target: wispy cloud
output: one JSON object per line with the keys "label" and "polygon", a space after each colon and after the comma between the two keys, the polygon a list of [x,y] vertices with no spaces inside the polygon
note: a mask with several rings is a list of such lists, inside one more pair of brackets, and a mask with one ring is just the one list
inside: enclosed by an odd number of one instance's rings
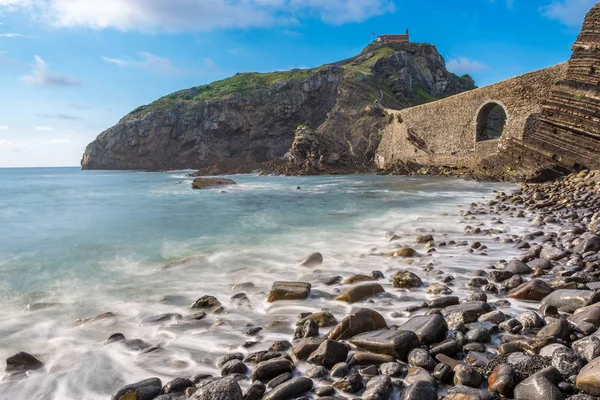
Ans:
{"label": "wispy cloud", "polygon": [[176,67],[170,59],[157,56],[147,52],[139,52],[139,60],[135,60],[123,58],[102,57],[103,60],[108,63],[114,64],[120,67],[131,67],[143,69],[155,74],[164,75],[184,75],[192,72],[188,69]]}
{"label": "wispy cloud", "polygon": [[125,31],[200,31],[221,28],[236,28],[259,27],[287,24],[296,21],[298,14],[305,18],[317,17],[327,24],[337,25],[359,22],[396,10],[395,0],[172,0],[168,1],[156,0],[104,0],[101,5],[97,1],[83,0],[0,0],[0,5],[10,10],[20,9],[29,12],[35,17],[57,27],[83,27],[95,29],[103,29],[110,28]]}
{"label": "wispy cloud", "polygon": [[550,19],[555,20],[567,26],[575,27],[579,27],[582,23],[586,14],[596,2],[596,0],[554,0],[548,5],[540,8],[542,15]]}
{"label": "wispy cloud", "polygon": [[31,127],[33,128],[32,129],[39,131],[55,131],[55,129],[54,128],[47,126],[43,126],[35,125]]}
{"label": "wispy cloud", "polygon": [[57,145],[68,144],[72,143],[71,140],[62,138],[57,138],[46,141],[45,143],[53,145]]}
{"label": "wispy cloud", "polygon": [[49,114],[39,113],[35,115],[39,118],[46,119],[72,120],[77,120],[82,119],[78,116],[60,113],[53,114]]}
{"label": "wispy cloud", "polygon": [[448,70],[454,73],[461,74],[479,72],[487,69],[487,65],[481,62],[464,57],[458,57],[452,58],[447,61],[446,66]]}
{"label": "wispy cloud", "polygon": [[35,57],[35,64],[32,69],[31,74],[23,76],[20,79],[28,84],[36,86],[45,86],[49,87],[58,86],[73,86],[78,85],[81,83],[78,79],[66,74],[50,71],[46,62],[41,57],[36,55]]}
{"label": "wispy cloud", "polygon": [[0,138],[0,148],[4,147],[5,148],[16,148],[27,147],[28,145],[27,143],[11,141],[3,138]]}
{"label": "wispy cloud", "polygon": [[10,128],[6,125],[0,125],[0,130],[7,130]]}

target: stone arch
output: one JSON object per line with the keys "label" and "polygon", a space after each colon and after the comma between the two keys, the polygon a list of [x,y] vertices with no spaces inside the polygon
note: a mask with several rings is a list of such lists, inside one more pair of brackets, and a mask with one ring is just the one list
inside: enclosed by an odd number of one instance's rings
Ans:
{"label": "stone arch", "polygon": [[475,136],[476,142],[499,139],[503,134],[508,118],[508,113],[506,107],[502,102],[495,100],[489,100],[479,107],[476,114],[476,121],[475,125],[476,129]]}

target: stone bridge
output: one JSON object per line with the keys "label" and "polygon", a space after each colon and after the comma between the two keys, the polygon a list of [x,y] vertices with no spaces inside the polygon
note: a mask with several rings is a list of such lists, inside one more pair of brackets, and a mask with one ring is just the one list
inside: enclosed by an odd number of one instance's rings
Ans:
{"label": "stone bridge", "polygon": [[[376,155],[377,167],[384,170],[391,170],[400,165],[411,164],[436,167],[470,168],[476,165],[482,159],[500,151],[509,140],[522,141],[525,135],[535,130],[537,116],[541,113],[543,104],[549,96],[553,85],[565,77],[567,66],[565,62],[556,66],[518,76],[492,85],[463,93],[431,103],[398,111],[387,110],[394,115],[394,120],[382,133],[382,139]],[[490,116],[497,117],[490,123]]]}
{"label": "stone bridge", "polygon": [[[398,111],[387,111],[394,114],[393,122],[385,128],[375,158],[378,168],[385,171],[414,172],[420,168],[433,169],[437,168],[464,169],[498,178],[509,179],[548,178],[547,173],[558,173],[585,168],[600,168],[600,3],[597,3],[586,16],[581,32],[572,48],[573,52],[569,62],[519,76],[488,86],[423,105]],[[514,172],[513,176],[506,176],[506,171]]]}

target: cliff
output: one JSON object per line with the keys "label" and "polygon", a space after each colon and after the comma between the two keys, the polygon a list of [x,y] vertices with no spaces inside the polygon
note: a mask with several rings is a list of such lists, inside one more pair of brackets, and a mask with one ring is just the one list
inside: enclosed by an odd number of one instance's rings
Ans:
{"label": "cliff", "polygon": [[[476,87],[470,76],[459,77],[447,71],[442,57],[432,44],[397,43],[393,44],[372,44],[354,58],[312,69],[267,73],[244,73],[213,83],[173,93],[145,106],[139,107],[121,119],[118,124],[101,133],[86,149],[81,164],[84,169],[143,169],[147,170],[216,168],[206,172],[246,172],[267,161],[287,159],[298,132],[311,132],[304,150],[296,151],[288,170],[296,168],[305,173],[334,172],[338,170],[357,170],[371,168],[374,154],[380,139],[379,131],[392,118],[382,108],[400,109],[445,97]],[[306,159],[317,160],[307,164]]]}

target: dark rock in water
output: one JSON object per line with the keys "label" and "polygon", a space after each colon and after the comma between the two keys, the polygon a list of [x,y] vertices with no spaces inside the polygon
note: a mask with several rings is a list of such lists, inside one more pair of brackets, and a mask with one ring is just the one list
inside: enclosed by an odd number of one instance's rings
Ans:
{"label": "dark rock in water", "polygon": [[297,326],[302,326],[308,319],[315,321],[319,327],[326,327],[336,325],[338,322],[335,317],[331,312],[325,311],[326,312],[313,313],[305,317],[298,321]]}
{"label": "dark rock in water", "polygon": [[416,367],[420,367],[431,372],[433,371],[437,363],[428,351],[421,348],[415,348],[409,352],[407,357],[407,361],[410,366]]}
{"label": "dark rock in water", "polygon": [[296,329],[294,335],[294,340],[302,339],[303,338],[314,337],[319,335],[319,326],[315,321],[311,319],[307,319],[304,324]]}
{"label": "dark rock in water", "polygon": [[581,370],[577,376],[576,383],[576,387],[580,390],[587,394],[595,396],[600,396],[600,356],[591,361],[585,366]]}
{"label": "dark rock in water", "polygon": [[305,371],[304,376],[305,376],[312,379],[321,379],[325,378],[329,375],[329,371],[328,369],[324,367],[319,365],[316,365]]}
{"label": "dark rock in water", "polygon": [[580,241],[573,249],[574,252],[582,254],[589,251],[596,252],[600,251],[600,236],[593,235],[585,238]]}
{"label": "dark rock in water", "polygon": [[552,288],[545,282],[539,279],[533,279],[527,282],[526,282],[514,289],[508,293],[508,297],[523,300],[531,300],[540,301],[545,297],[552,292]]}
{"label": "dark rock in water", "polygon": [[347,290],[340,295],[335,298],[335,300],[351,303],[357,302],[376,295],[385,291],[381,285],[377,283],[368,283],[364,284],[358,285]]}
{"label": "dark rock in water", "polygon": [[390,355],[398,359],[405,360],[409,351],[420,346],[419,340],[417,336],[414,332],[405,330],[379,330],[360,334],[351,338],[349,342],[358,347],[366,350]]}
{"label": "dark rock in water", "polygon": [[348,360],[348,364],[352,366],[357,365],[366,366],[374,366],[386,363],[395,361],[395,357],[387,354],[383,354],[364,351],[359,351],[352,353]]}
{"label": "dark rock in water", "polygon": [[431,345],[439,342],[444,339],[448,328],[446,321],[441,315],[433,314],[434,315],[417,316],[413,317],[399,327],[398,330],[405,330],[414,332],[422,345]]}
{"label": "dark rock in water", "polygon": [[452,381],[454,372],[453,373],[453,369],[449,366],[443,363],[438,363],[435,367],[433,371],[432,376],[434,377],[442,383],[446,384]]}
{"label": "dark rock in water", "polygon": [[527,263],[527,264],[532,270],[539,269],[545,270],[549,270],[553,268],[553,264],[548,260],[542,259],[535,259]]}
{"label": "dark rock in water", "polygon": [[415,274],[406,270],[402,270],[395,273],[392,279],[393,287],[398,288],[413,288],[422,286],[423,284],[422,280]]}
{"label": "dark rock in water", "polygon": [[514,400],[530,400],[534,399],[555,400],[564,400],[565,398],[558,388],[547,377],[540,373],[536,373],[523,381],[516,386],[514,390]]}
{"label": "dark rock in water", "polygon": [[241,353],[237,352],[235,353],[230,353],[222,356],[217,359],[216,363],[217,367],[221,368],[222,367],[228,362],[232,360],[240,360],[240,361],[244,359],[244,355]]}
{"label": "dark rock in water", "polygon": [[143,318],[140,322],[140,325],[147,325],[164,323],[174,321],[180,321],[183,317],[179,314],[169,313],[162,314]]}
{"label": "dark rock in water", "polygon": [[293,347],[291,343],[287,341],[276,341],[269,347],[268,351],[271,352],[278,352],[287,350]]}
{"label": "dark rock in water", "polygon": [[126,338],[122,333],[116,333],[111,335],[107,338],[105,343],[108,344],[118,342],[123,342],[127,339]]}
{"label": "dark rock in water", "polygon": [[589,362],[596,358],[600,356],[600,338],[593,336],[588,336],[572,343],[572,349],[582,357]]}
{"label": "dark rock in water", "polygon": [[354,371],[344,378],[340,380],[336,381],[332,384],[333,387],[343,392],[348,393],[355,393],[364,388],[362,378],[359,373]]}
{"label": "dark rock in water", "polygon": [[228,377],[215,380],[199,388],[190,398],[190,400],[243,400],[243,395],[240,387],[237,381],[233,377]]}
{"label": "dark rock in water", "polygon": [[428,306],[431,308],[444,308],[452,305],[456,305],[459,304],[459,300],[458,296],[441,296],[435,298],[430,301],[429,300]]}
{"label": "dark rock in water", "polygon": [[544,298],[541,302],[542,305],[548,305],[555,306],[560,311],[572,313],[578,309],[595,303],[600,300],[600,292],[596,292],[588,290],[559,289],[554,291]]}
{"label": "dark rock in water", "polygon": [[361,274],[354,274],[343,281],[343,285],[350,285],[362,282],[371,281],[377,280],[377,279],[369,275]]}
{"label": "dark rock in water", "polygon": [[313,383],[311,379],[304,377],[296,377],[278,386],[274,389],[267,393],[263,398],[263,400],[284,400],[297,398],[299,396],[312,390],[313,386]]}
{"label": "dark rock in water", "polygon": [[473,302],[468,302],[457,305],[446,307],[443,311],[446,316],[446,321],[469,323],[474,322],[482,315],[488,312],[492,311],[490,305],[482,301],[471,301]]}
{"label": "dark rock in water", "polygon": [[191,307],[193,309],[208,309],[212,312],[218,313],[222,311],[221,302],[217,298],[213,296],[205,295],[200,298],[193,303]]}
{"label": "dark rock in water", "polygon": [[289,282],[279,281],[273,283],[268,299],[268,302],[271,302],[283,300],[302,300],[308,298],[311,288],[311,284],[304,282]]}
{"label": "dark rock in water", "polygon": [[551,318],[550,321],[547,321],[545,326],[536,334],[539,336],[551,336],[556,337],[565,341],[569,339],[571,332],[571,326],[567,320],[562,318],[558,319]]}
{"label": "dark rock in water", "polygon": [[323,366],[327,368],[331,368],[336,364],[346,360],[349,350],[349,346],[345,343],[327,339],[322,343],[321,343],[317,349],[307,358],[307,363]]}
{"label": "dark rock in water", "polygon": [[286,372],[290,372],[294,369],[294,365],[288,359],[282,358],[275,359],[264,361],[257,364],[252,375],[252,381],[258,380],[262,381],[269,380],[277,376]]}
{"label": "dark rock in water", "polygon": [[521,261],[517,260],[512,260],[501,270],[504,271],[509,272],[515,274],[528,274],[532,272],[532,269],[526,264]]}
{"label": "dark rock in water", "polygon": [[22,373],[26,372],[30,370],[36,370],[41,368],[45,365],[42,362],[32,355],[28,353],[24,352],[20,352],[6,359],[6,367],[5,371],[8,373]]}
{"label": "dark rock in water", "polygon": [[243,400],[261,400],[263,396],[266,391],[266,387],[263,383],[259,381],[254,381],[244,396]]}
{"label": "dark rock in water", "polygon": [[194,383],[190,379],[180,378],[175,378],[164,385],[161,392],[164,394],[168,394],[175,393],[184,392],[186,388],[190,387],[194,387]]}
{"label": "dark rock in water", "polygon": [[600,326],[600,305],[592,305],[577,309],[574,314],[568,317],[568,320],[576,326],[583,322],[591,323],[594,327],[599,328]]}
{"label": "dark rock in water", "polygon": [[416,381],[403,390],[400,400],[437,400],[437,388],[433,383],[426,381]]}
{"label": "dark rock in water", "polygon": [[331,377],[336,378],[340,378],[344,377],[350,372],[350,368],[348,364],[344,362],[340,362],[332,367],[330,373]]}
{"label": "dark rock in water", "polygon": [[309,267],[316,267],[320,266],[323,262],[323,256],[320,252],[315,252],[308,255],[302,259],[297,262],[299,265]]}
{"label": "dark rock in water", "polygon": [[388,399],[392,392],[393,388],[391,379],[387,376],[384,375],[375,377],[369,380],[366,385],[366,389],[360,398],[366,400],[383,399]]}
{"label": "dark rock in water", "polygon": [[241,361],[237,359],[232,359],[224,364],[221,369],[221,375],[226,376],[236,374],[244,374],[248,371],[248,367]]}
{"label": "dark rock in water", "polygon": [[397,362],[388,362],[380,365],[380,371],[382,375],[385,375],[393,377],[399,377],[405,373],[406,369],[402,364],[401,364]]}
{"label": "dark rock in water", "polygon": [[387,327],[387,323],[381,314],[373,310],[365,308],[361,308],[354,311],[346,317],[327,334],[326,337],[333,340],[341,340],[348,339],[361,333],[381,329]]}
{"label": "dark rock in water", "polygon": [[296,345],[292,348],[292,354],[299,360],[303,361],[307,359],[311,353],[315,351],[321,344],[325,338],[318,338],[314,337],[312,338],[306,338],[302,340]]}
{"label": "dark rock in water", "polygon": [[158,396],[161,392],[162,386],[162,381],[158,378],[150,378],[139,382],[125,386],[115,393],[111,398],[111,400],[152,400]]}
{"label": "dark rock in water", "polygon": [[322,386],[317,388],[314,391],[315,395],[319,396],[318,398],[322,399],[326,399],[333,398],[328,396],[332,396],[336,393],[335,389],[331,386]]}
{"label": "dark rock in water", "polygon": [[464,364],[458,364],[454,369],[454,381],[455,385],[463,385],[475,388],[477,388],[482,384],[483,378],[479,372],[472,366]]}
{"label": "dark rock in water", "polygon": [[274,388],[285,382],[289,381],[293,378],[292,374],[288,372],[286,372],[272,379],[267,383],[266,387],[269,388]]}
{"label": "dark rock in water", "polygon": [[234,185],[237,183],[231,179],[223,178],[206,178],[198,177],[193,180],[192,185],[192,189],[203,189],[212,188],[220,186],[230,185]]}
{"label": "dark rock in water", "polygon": [[196,312],[198,313],[194,313],[184,316],[183,321],[199,321],[205,318],[207,314],[204,312]]}

